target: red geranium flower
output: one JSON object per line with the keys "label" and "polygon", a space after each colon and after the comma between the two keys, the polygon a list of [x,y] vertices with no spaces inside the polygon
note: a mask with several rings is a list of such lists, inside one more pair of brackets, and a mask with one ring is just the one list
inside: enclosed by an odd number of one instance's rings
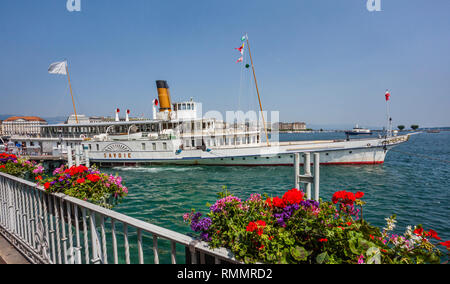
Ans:
{"label": "red geranium flower", "polygon": [[258,220],[256,223],[260,226],[262,227],[266,227],[266,222],[262,220]]}
{"label": "red geranium flower", "polygon": [[345,205],[352,205],[356,199],[355,195],[351,192],[346,192],[344,189],[343,191],[339,191],[334,193],[332,197],[332,202],[335,204],[339,202],[340,202]]}
{"label": "red geranium flower", "polygon": [[85,182],[85,178],[78,178],[77,181],[77,183],[81,184]]}
{"label": "red geranium flower", "polygon": [[447,249],[448,250],[450,250],[450,240],[447,241],[438,243],[441,245],[445,246]]}
{"label": "red geranium flower", "polygon": [[92,174],[90,174],[86,176],[88,180],[90,180],[92,182],[96,182],[100,180],[100,176]]}
{"label": "red geranium flower", "polygon": [[286,192],[283,196],[283,200],[286,205],[293,204],[299,204],[303,199],[304,193],[299,190],[295,188],[292,188],[292,189]]}
{"label": "red geranium flower", "polygon": [[419,235],[417,236],[421,236],[422,235],[424,230],[422,229],[424,228],[417,228],[414,230],[414,234]]}
{"label": "red geranium flower", "polygon": [[325,238],[322,238],[317,241],[322,242],[326,242],[329,240]]}
{"label": "red geranium flower", "polygon": [[266,222],[262,220],[259,220],[255,222],[249,222],[249,223],[246,228],[246,231],[252,232],[256,231],[256,233],[260,236],[262,235],[266,226]]}
{"label": "red geranium flower", "polygon": [[357,199],[359,199],[363,197],[364,195],[364,193],[362,192],[356,192],[355,197]]}
{"label": "red geranium flower", "polygon": [[44,182],[44,187],[46,190],[49,189],[50,185],[51,185],[50,182],[46,182],[45,184]]}
{"label": "red geranium flower", "polygon": [[284,208],[286,205],[283,199],[282,199],[277,196],[278,197],[274,197],[273,200],[273,206],[280,208]]}
{"label": "red geranium flower", "polygon": [[426,233],[427,238],[428,236],[432,238],[434,238],[438,240],[442,240],[441,239],[437,234],[437,232],[431,229],[430,229],[428,233]]}
{"label": "red geranium flower", "polygon": [[256,230],[257,228],[257,227],[256,223],[252,222],[249,222],[249,223],[246,228],[246,231],[252,232]]}

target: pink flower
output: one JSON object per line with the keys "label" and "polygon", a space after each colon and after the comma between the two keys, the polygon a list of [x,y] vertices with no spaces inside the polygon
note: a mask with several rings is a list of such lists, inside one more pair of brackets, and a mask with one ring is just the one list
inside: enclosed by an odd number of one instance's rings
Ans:
{"label": "pink flower", "polygon": [[361,254],[358,260],[358,264],[364,264],[364,258],[363,254]]}

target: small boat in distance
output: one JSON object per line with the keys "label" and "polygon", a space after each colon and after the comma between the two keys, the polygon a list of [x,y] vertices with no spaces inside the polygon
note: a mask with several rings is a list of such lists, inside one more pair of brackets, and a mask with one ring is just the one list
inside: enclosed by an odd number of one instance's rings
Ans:
{"label": "small boat in distance", "polygon": [[362,128],[357,125],[350,131],[349,131],[344,132],[348,135],[363,135],[361,134],[367,135],[371,135],[372,133],[372,131],[370,129]]}

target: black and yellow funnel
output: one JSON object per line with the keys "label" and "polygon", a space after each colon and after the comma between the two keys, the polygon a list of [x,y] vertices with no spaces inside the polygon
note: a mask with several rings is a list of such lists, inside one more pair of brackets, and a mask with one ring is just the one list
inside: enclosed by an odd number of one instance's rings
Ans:
{"label": "black and yellow funnel", "polygon": [[160,112],[168,111],[172,111],[169,87],[166,81],[164,80],[156,80],[156,84],[158,93],[158,97],[160,105]]}

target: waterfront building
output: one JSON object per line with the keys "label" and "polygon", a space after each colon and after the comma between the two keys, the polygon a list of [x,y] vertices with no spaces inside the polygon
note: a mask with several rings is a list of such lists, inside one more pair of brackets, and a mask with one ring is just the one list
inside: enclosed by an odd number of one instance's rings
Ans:
{"label": "waterfront building", "polygon": [[40,126],[49,124],[45,120],[39,117],[35,116],[13,116],[4,120],[1,126],[2,131],[3,135],[8,136],[18,135],[31,136],[36,136],[40,134]]}
{"label": "waterfront building", "polygon": [[302,122],[298,122],[286,123],[280,122],[279,125],[279,130],[282,131],[293,131],[306,130],[306,123]]}
{"label": "waterfront building", "polygon": [[88,117],[85,115],[79,115],[75,116],[74,114],[71,114],[67,119],[65,123],[68,124],[74,124],[81,123],[85,124],[86,123],[90,123],[89,117]]}

